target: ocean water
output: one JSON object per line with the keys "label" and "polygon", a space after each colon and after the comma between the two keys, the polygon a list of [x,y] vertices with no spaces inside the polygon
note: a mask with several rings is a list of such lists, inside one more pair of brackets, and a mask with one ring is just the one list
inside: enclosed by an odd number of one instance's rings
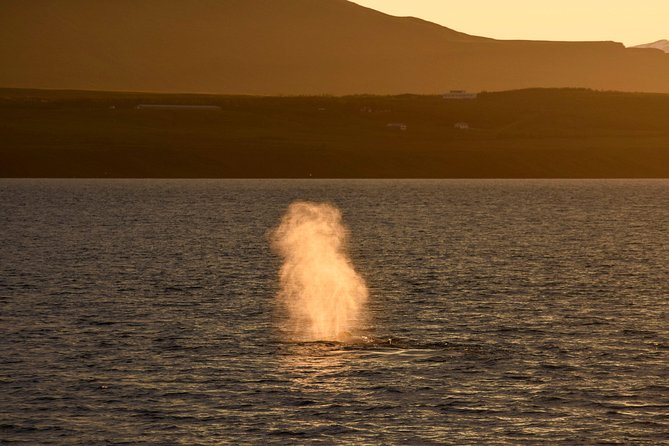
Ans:
{"label": "ocean water", "polygon": [[[669,181],[386,181],[0,180],[0,444],[80,445],[359,444],[669,444]],[[340,208],[350,232],[349,254],[370,288],[369,319],[362,332],[376,342],[353,344],[288,342],[278,332],[281,314],[276,305],[280,259],[271,251],[268,236],[290,203],[297,199],[331,202]]]}

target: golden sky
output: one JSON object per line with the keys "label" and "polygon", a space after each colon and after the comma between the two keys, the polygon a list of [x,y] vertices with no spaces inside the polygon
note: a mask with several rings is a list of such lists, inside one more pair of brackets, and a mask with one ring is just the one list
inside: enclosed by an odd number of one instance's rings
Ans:
{"label": "golden sky", "polygon": [[669,0],[460,0],[352,0],[356,3],[394,15],[419,17],[465,33],[500,39],[557,40],[572,41],[613,40],[630,46],[669,38]]}

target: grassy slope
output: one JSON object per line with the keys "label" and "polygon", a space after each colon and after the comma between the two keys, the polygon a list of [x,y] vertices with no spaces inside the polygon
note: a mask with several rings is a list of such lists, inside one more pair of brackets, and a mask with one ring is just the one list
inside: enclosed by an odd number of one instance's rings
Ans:
{"label": "grassy slope", "polygon": [[[564,178],[669,177],[669,95],[634,94],[583,90],[528,90],[483,94],[477,100],[447,101],[435,96],[267,97],[200,96],[20,90],[0,90],[0,177],[275,177],[385,178]],[[201,104],[220,105],[221,112],[135,110],[138,103]],[[406,122],[409,131],[403,132],[387,128],[387,122]],[[469,122],[470,130],[454,129],[455,122]]]}

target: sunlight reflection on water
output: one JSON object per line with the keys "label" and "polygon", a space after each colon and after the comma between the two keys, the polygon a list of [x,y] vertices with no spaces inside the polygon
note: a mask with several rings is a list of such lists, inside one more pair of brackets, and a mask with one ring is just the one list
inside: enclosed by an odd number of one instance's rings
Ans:
{"label": "sunlight reflection on water", "polygon": [[[660,444],[669,430],[669,287],[669,181],[324,181],[0,180],[0,381],[0,439],[29,444],[155,444],[306,443],[417,444],[623,443]],[[276,226],[289,203],[297,199],[333,202],[340,207],[351,232],[350,257],[370,288],[369,317],[359,333],[372,343],[286,343],[281,336],[281,312],[275,309],[280,261],[269,249],[268,230]]]}

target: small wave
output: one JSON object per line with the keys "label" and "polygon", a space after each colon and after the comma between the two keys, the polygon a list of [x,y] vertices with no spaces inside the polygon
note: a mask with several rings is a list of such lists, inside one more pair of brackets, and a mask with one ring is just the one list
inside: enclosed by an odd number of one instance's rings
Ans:
{"label": "small wave", "polygon": [[414,339],[389,336],[376,337],[372,336],[352,336],[344,341],[288,342],[284,341],[280,343],[289,355],[295,355],[304,357],[339,356],[353,355],[360,357],[398,359],[421,362],[449,362],[455,359],[494,362],[508,355],[508,351],[498,346],[486,346],[474,344],[443,342],[445,341],[423,341]]}

